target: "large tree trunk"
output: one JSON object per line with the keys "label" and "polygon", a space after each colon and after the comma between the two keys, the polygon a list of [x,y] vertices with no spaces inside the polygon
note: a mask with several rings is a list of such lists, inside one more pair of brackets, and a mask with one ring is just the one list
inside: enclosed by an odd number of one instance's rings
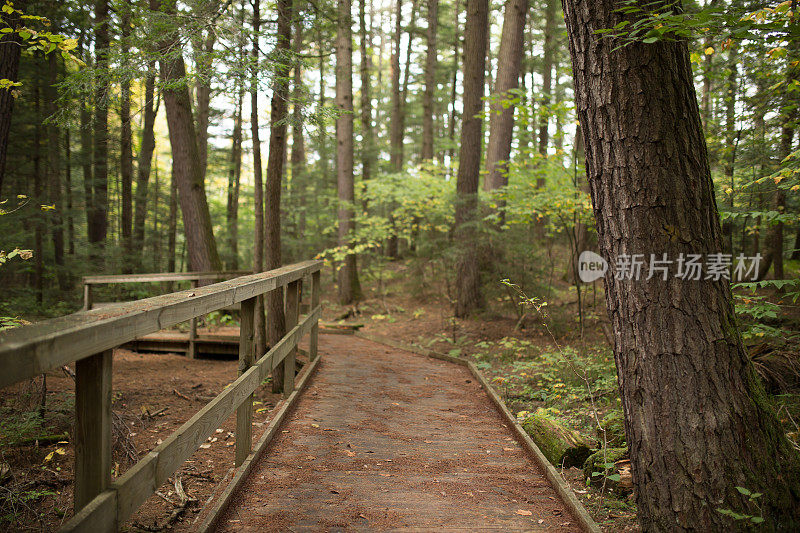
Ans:
{"label": "large tree trunk", "polygon": [[[190,269],[201,271],[214,271],[222,269],[213,233],[196,140],[196,134],[188,88],[186,82],[185,64],[182,55],[174,53],[174,48],[179,45],[177,31],[171,31],[159,44],[160,53],[164,54],[160,60],[161,74],[165,87],[162,91],[166,113],[173,158],[173,169],[178,186],[181,209],[188,252]],[[175,6],[175,1],[162,2],[166,10],[173,13]],[[161,0],[150,0],[151,9],[156,10],[162,5]]]}
{"label": "large tree trunk", "polygon": [[100,249],[104,246],[108,227],[108,113],[109,85],[101,71],[108,70],[108,55],[110,43],[109,30],[109,5],[108,0],[97,0],[95,4],[95,45],[96,67],[101,73],[96,80],[93,125],[93,164],[92,197],[93,201],[90,212],[89,239],[90,251],[95,260],[99,259]]}
{"label": "large tree trunk", "polygon": [[483,304],[480,288],[480,279],[478,267],[477,232],[475,227],[477,211],[477,199],[483,138],[480,114],[483,104],[486,51],[486,36],[488,20],[488,0],[467,0],[467,15],[464,45],[463,85],[464,89],[461,140],[456,188],[457,192],[454,234],[461,247],[457,266],[455,316],[464,317]]}
{"label": "large tree trunk", "polygon": [[[769,529],[793,530],[800,526],[800,464],[770,406],[737,330],[728,280],[705,279],[693,281],[677,278],[675,265],[670,279],[617,279],[613,266],[606,274],[606,299],[615,334],[615,355],[633,471],[639,519],[644,531],[717,531],[744,527],[717,511],[721,508],[749,514],[754,511],[736,486],[763,493],[760,503]],[[633,254],[665,254],[675,262],[682,253],[706,254],[722,252],[721,232],[686,42],[676,40],[650,44],[634,43],[615,50],[617,43],[595,34],[593,29],[613,27],[624,19],[615,0],[563,0],[573,66],[578,114],[586,143],[586,160],[601,253],[611,266]],[[673,1],[657,1],[656,9],[675,9]]]}
{"label": "large tree trunk", "polygon": [[538,145],[539,153],[546,156],[549,142],[549,107],[552,100],[551,96],[552,88],[552,73],[554,58],[555,46],[556,0],[546,0],[545,11],[545,22],[544,45],[542,65],[542,89],[540,101],[539,118],[539,143]]}
{"label": "large tree trunk", "polygon": [[425,85],[423,104],[423,125],[421,159],[424,161],[434,159],[434,103],[436,88],[437,50],[438,8],[439,0],[427,0],[427,45],[425,69],[424,73]]}
{"label": "large tree trunk", "polygon": [[155,62],[150,62],[145,81],[143,120],[140,151],[138,155],[133,230],[134,253],[138,256],[137,264],[141,267],[144,256],[145,222],[147,211],[148,184],[150,177],[153,155],[155,148],[154,126],[158,108],[158,104],[155,100]]}
{"label": "large tree trunk", "polygon": [[487,174],[484,183],[484,189],[491,192],[508,184],[508,162],[510,155],[514,124],[515,106],[502,106],[502,100],[515,97],[508,92],[518,88],[523,51],[525,25],[528,8],[528,0],[507,0],[505,11],[498,62],[498,69],[490,114],[490,133],[486,159]]}
{"label": "large tree trunk", "polygon": [[[275,73],[275,79],[271,101],[269,150],[265,186],[265,248],[266,270],[280,268],[282,261],[281,238],[281,197],[287,142],[287,128],[289,88],[288,79],[291,67],[289,60],[291,45],[291,32],[292,0],[278,0],[277,5],[278,16]],[[267,323],[267,335],[270,346],[275,346],[286,332],[283,292],[275,289],[266,295]],[[284,361],[273,370],[272,376],[273,392],[279,392],[283,389]]]}
{"label": "large tree trunk", "polygon": [[[18,75],[21,52],[21,39],[16,31],[0,35],[0,79],[7,79],[14,82],[18,81]],[[7,151],[14,101],[15,99],[10,89],[2,89],[0,93],[0,196],[2,192],[5,173]],[[19,16],[16,12],[2,15],[8,27],[15,28],[20,24]],[[24,6],[25,2],[17,2],[15,6],[19,9]]]}
{"label": "large tree trunk", "polygon": [[[336,120],[337,155],[338,211],[338,245],[344,248],[352,248],[351,240],[355,230],[354,208],[353,135],[352,47],[352,35],[351,4],[350,0],[338,0],[338,19],[336,45],[336,106],[341,111]],[[360,298],[361,294],[355,254],[351,252],[344,258],[338,272],[338,298],[340,304],[347,305]]]}

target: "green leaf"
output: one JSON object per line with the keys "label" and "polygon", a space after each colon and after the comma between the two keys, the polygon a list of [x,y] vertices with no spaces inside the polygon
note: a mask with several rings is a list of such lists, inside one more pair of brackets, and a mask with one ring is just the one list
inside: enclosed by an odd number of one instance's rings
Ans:
{"label": "green leaf", "polygon": [[650,44],[654,43],[660,39],[657,37],[648,37],[643,40],[643,43]]}
{"label": "green leaf", "polygon": [[751,491],[743,487],[737,486],[735,487],[738,492],[744,495],[749,496],[751,495]]}

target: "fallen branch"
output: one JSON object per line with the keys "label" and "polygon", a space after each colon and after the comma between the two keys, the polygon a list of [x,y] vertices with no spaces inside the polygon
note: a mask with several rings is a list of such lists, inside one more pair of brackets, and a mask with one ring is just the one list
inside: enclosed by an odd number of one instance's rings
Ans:
{"label": "fallen branch", "polygon": [[192,401],[189,397],[183,394],[176,389],[173,389],[173,393],[177,396],[187,401]]}

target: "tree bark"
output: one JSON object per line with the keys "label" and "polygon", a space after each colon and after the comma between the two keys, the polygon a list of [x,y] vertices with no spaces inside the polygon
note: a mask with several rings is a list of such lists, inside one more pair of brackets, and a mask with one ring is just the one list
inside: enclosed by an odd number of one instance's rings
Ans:
{"label": "tree bark", "polygon": [[[167,255],[168,259],[168,271],[172,272],[176,271],[176,254],[177,250],[176,243],[177,238],[178,198],[178,186],[173,165],[170,177],[169,213],[168,228],[168,241],[167,245],[168,249]],[[156,191],[155,200],[156,204],[153,208],[157,214],[158,186],[158,168],[156,163],[155,176],[155,187]]]}
{"label": "tree bark", "polygon": [[[296,238],[301,240],[305,237],[306,225],[306,197],[307,193],[306,174],[306,152],[305,148],[303,108],[304,88],[302,77],[302,62],[295,59],[293,86],[293,119],[291,161],[292,186],[293,194],[298,200],[298,216],[296,226]],[[295,20],[294,51],[295,56],[301,54],[303,49],[303,26],[300,20],[296,15]],[[365,150],[369,149],[368,140],[365,138]],[[369,86],[362,88],[362,96],[364,90],[369,91]]]}
{"label": "tree bark", "polygon": [[[265,186],[265,254],[266,270],[278,269],[282,263],[281,236],[281,195],[287,144],[287,128],[289,89],[288,77],[290,73],[292,0],[277,0],[277,22],[275,76],[271,101],[269,150]],[[275,346],[286,332],[283,291],[275,290],[266,294],[267,324],[267,337],[270,346]],[[273,392],[280,392],[283,388],[284,364],[282,361],[273,371],[272,378]]]}
{"label": "tree bark", "polygon": [[427,45],[425,69],[424,73],[425,89],[423,103],[423,127],[421,157],[422,161],[431,160],[434,156],[434,116],[435,112],[434,105],[436,89],[436,73],[438,61],[437,50],[438,10],[439,0],[427,0]]}
{"label": "tree bark", "polygon": [[[121,193],[121,230],[124,254],[123,261],[123,273],[129,273],[133,271],[132,266],[134,254],[133,227],[133,155],[131,117],[131,83],[127,73],[123,71],[120,86],[120,167]],[[121,16],[120,22],[121,32],[121,45],[127,49],[130,33],[130,18],[129,5],[120,6]],[[127,67],[127,55],[123,55],[123,68]]]}
{"label": "tree bark", "polygon": [[402,150],[401,146],[402,142],[401,107],[401,83],[400,60],[402,28],[402,0],[396,0],[395,28],[393,36],[393,44],[391,60],[391,114],[390,137],[390,165],[392,172],[399,172],[402,168]]}
{"label": "tree bark", "polygon": [[[185,65],[181,53],[175,54],[173,49],[178,45],[177,30],[171,30],[158,45],[162,56],[159,60],[162,80],[166,86],[162,91],[166,113],[173,158],[173,169],[178,186],[181,209],[188,252],[190,269],[201,271],[214,271],[222,269],[213,233],[196,140],[197,139],[186,78]],[[168,0],[162,3],[167,12],[174,12],[175,0]],[[150,0],[151,9],[158,10],[162,4],[161,0]]]}
{"label": "tree bark", "polygon": [[227,197],[226,219],[228,232],[228,244],[229,252],[228,269],[239,270],[238,231],[238,208],[241,178],[242,156],[242,138],[244,87],[244,82],[240,80],[238,84],[234,123],[230,161]]}
{"label": "tree bark", "polygon": [[546,0],[545,11],[545,23],[544,44],[542,66],[542,90],[539,108],[539,153],[546,156],[549,142],[549,109],[552,99],[551,95],[552,89],[552,73],[555,43],[554,42],[555,36],[556,0]]}
{"label": "tree bark", "polygon": [[506,5],[498,61],[498,69],[490,114],[490,134],[486,157],[487,174],[484,183],[484,189],[491,192],[508,184],[508,162],[510,155],[513,134],[515,106],[502,106],[502,100],[514,97],[508,92],[518,88],[523,51],[525,25],[528,8],[528,0],[507,0]]}
{"label": "tree bark", "polygon": [[[7,79],[14,82],[18,82],[18,76],[21,51],[21,39],[16,31],[0,35],[0,79]],[[5,173],[7,152],[13,109],[14,97],[11,89],[0,90],[0,195],[2,191]],[[3,16],[9,27],[16,29],[20,22],[19,15],[15,12]],[[26,4],[18,1],[15,6],[18,9]]]}
{"label": "tree bark", "polygon": [[208,132],[210,116],[211,87],[210,85],[213,74],[213,50],[216,39],[216,34],[211,28],[205,37],[200,32],[193,46],[195,53],[195,60],[198,77],[198,81],[196,85],[197,113],[197,144],[200,161],[199,162],[203,178],[205,180],[208,156]]}
{"label": "tree bark", "polygon": [[[730,210],[733,210],[735,185],[734,180],[734,172],[736,152],[736,104],[738,88],[738,52],[739,48],[737,42],[733,41],[729,49],[728,66],[729,71],[725,97],[726,110],[725,117],[725,150],[729,151],[724,163],[724,172],[726,183],[732,191],[727,196]],[[733,254],[733,220],[729,218],[722,224],[723,238],[728,252]]]}
{"label": "tree bark", "polygon": [[65,181],[64,185],[66,205],[67,237],[67,253],[72,257],[75,253],[75,240],[74,221],[71,166],[72,162],[71,149],[71,139],[69,129],[65,129],[64,134],[65,158]]}
{"label": "tree bark", "polygon": [[[771,408],[737,330],[728,280],[684,280],[675,276],[664,280],[658,275],[648,280],[616,279],[613,265],[605,275],[607,307],[616,333],[614,349],[636,491],[638,517],[644,531],[719,531],[738,526],[716,509],[727,509],[750,514],[748,500],[736,490],[737,486],[764,493],[760,501],[768,529],[796,530],[800,516],[800,471],[797,452],[793,450]],[[586,160],[601,253],[611,266],[633,254],[665,254],[675,262],[681,253],[709,254],[722,252],[722,238],[686,41],[668,40],[652,44],[634,43],[614,50],[618,43],[599,37],[593,29],[613,27],[624,19],[615,0],[563,0],[573,66],[578,114],[586,143]],[[646,4],[648,9],[675,9],[675,2],[667,0]]]}
{"label": "tree bark", "polygon": [[375,158],[375,144],[373,127],[371,78],[372,64],[371,60],[372,36],[366,25],[366,0],[360,0],[359,9],[360,39],[360,47],[361,63],[360,67],[361,83],[361,99],[360,106],[363,143],[362,154],[362,184],[367,187],[372,174]]}
{"label": "tree bark", "polygon": [[476,227],[477,199],[483,138],[480,114],[483,104],[486,51],[486,36],[488,20],[488,0],[467,0],[466,8],[467,12],[464,47],[463,85],[464,89],[461,140],[456,188],[457,193],[454,234],[461,247],[457,266],[455,315],[463,318],[483,304],[478,266],[477,235]]}
{"label": "tree bark", "polygon": [[[251,53],[251,76],[250,85],[251,111],[251,136],[253,147],[254,203],[254,224],[253,269],[255,273],[264,271],[264,195],[262,165],[258,110],[258,78],[260,21],[260,0],[254,0],[252,18],[253,39]],[[256,354],[265,353],[267,344],[265,314],[265,304],[263,296],[259,296],[256,301],[254,322]],[[282,381],[283,374],[275,373],[273,377],[273,390],[278,389],[274,379]]]}
{"label": "tree bark", "polygon": [[110,44],[109,27],[109,0],[96,0],[95,6],[94,21],[96,67],[100,72],[95,89],[94,114],[92,123],[93,135],[93,156],[92,203],[89,227],[89,238],[90,252],[96,261],[100,259],[100,251],[104,246],[108,228],[108,93],[110,88],[107,81],[101,81],[105,78],[103,71],[108,71],[108,56]]}
{"label": "tree bark", "polygon": [[64,245],[63,206],[61,150],[60,140],[61,136],[60,129],[55,121],[55,116],[58,111],[56,84],[58,80],[58,60],[56,54],[52,53],[48,55],[48,82],[45,89],[45,96],[47,104],[47,114],[53,118],[46,126],[47,133],[48,161],[48,198],[47,203],[55,207],[50,213],[50,227],[53,245],[55,270],[60,291],[69,291],[69,284],[64,262]]}
{"label": "tree bark", "polygon": [[454,16],[453,59],[453,64],[451,77],[450,96],[450,112],[448,122],[448,135],[450,147],[448,150],[448,157],[451,163],[455,155],[455,149],[456,145],[455,136],[455,128],[457,116],[456,104],[457,96],[457,78],[460,55],[459,51],[460,39],[459,28],[460,0],[455,0],[454,11]]}
{"label": "tree bark", "polygon": [[[353,136],[352,46],[352,21],[350,0],[338,0],[338,16],[336,46],[336,106],[341,111],[336,120],[337,155],[338,211],[338,245],[344,249],[352,249],[352,240],[355,229],[354,207]],[[360,298],[361,294],[355,253],[350,251],[341,264],[338,273],[338,298],[340,304],[347,305]]]}
{"label": "tree bark", "polygon": [[140,151],[138,155],[133,230],[134,254],[138,255],[138,263],[141,267],[145,254],[144,250],[145,232],[145,221],[147,214],[148,185],[152,166],[152,159],[155,148],[154,126],[159,103],[155,101],[155,80],[156,72],[155,61],[150,61],[148,68],[148,72],[145,79],[145,86],[143,120]]}

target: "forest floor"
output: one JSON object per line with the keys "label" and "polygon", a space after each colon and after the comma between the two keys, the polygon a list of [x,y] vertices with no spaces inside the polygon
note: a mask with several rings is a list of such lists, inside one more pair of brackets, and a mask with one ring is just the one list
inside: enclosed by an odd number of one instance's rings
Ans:
{"label": "forest floor", "polygon": [[[475,361],[520,421],[535,412],[583,436],[597,447],[625,449],[624,430],[602,285],[584,288],[579,321],[576,289],[563,280],[555,280],[543,294],[527,293],[546,302],[546,315],[534,312],[522,318],[517,314],[514,294],[499,284],[488,296],[486,309],[468,320],[453,319],[443,280],[421,276],[418,263],[399,261],[382,265],[379,275],[361,277],[365,297],[356,307],[337,307],[328,270],[323,278],[324,321],[363,324],[362,331]],[[61,371],[47,374],[44,423],[40,417],[42,379],[0,390],[0,526],[9,531],[52,531],[71,515],[74,450],[68,437],[73,420],[74,384],[71,377]],[[119,349],[114,354],[114,414],[115,427],[114,476],[121,475],[132,463],[157,445],[235,378],[238,366],[233,360],[201,359],[192,362],[176,354],[141,354]],[[231,416],[177,474],[183,488],[193,501],[182,507],[175,493],[175,477],[160,488],[125,526],[129,531],[189,531],[202,506],[221,488],[232,467],[235,419]],[[747,342],[756,366],[765,381],[790,438],[797,442],[800,406],[797,333],[800,329],[800,307],[786,301],[779,312],[756,321],[774,331],[748,327]],[[597,473],[556,465],[603,531],[639,531],[631,491],[607,476],[612,470]],[[262,387],[257,394],[256,424],[265,427],[279,398]],[[758,306],[781,301],[781,294],[761,290],[756,296],[745,295],[736,301],[754,301]],[[218,316],[209,321],[218,330],[230,321]]]}

